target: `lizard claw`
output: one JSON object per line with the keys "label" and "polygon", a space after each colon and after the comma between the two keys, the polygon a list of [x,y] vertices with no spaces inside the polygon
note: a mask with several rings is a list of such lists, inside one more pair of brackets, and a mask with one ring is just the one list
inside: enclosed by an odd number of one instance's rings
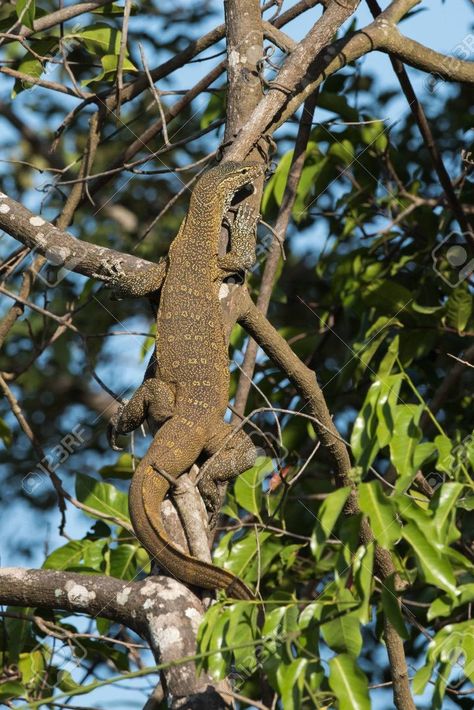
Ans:
{"label": "lizard claw", "polygon": [[124,449],[117,444],[116,439],[117,434],[117,430],[112,422],[109,422],[107,429],[107,439],[110,447],[115,451],[123,451]]}
{"label": "lizard claw", "polygon": [[119,425],[121,417],[125,404],[125,402],[119,406],[117,410],[113,415],[110,420],[107,427],[107,439],[110,446],[113,450],[118,451],[122,451],[125,449],[117,444],[117,436],[120,432],[118,430]]}

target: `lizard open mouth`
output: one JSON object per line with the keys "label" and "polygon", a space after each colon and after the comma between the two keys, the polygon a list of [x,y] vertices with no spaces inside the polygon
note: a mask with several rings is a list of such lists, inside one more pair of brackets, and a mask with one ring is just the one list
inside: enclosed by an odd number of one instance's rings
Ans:
{"label": "lizard open mouth", "polygon": [[251,181],[237,190],[232,199],[231,204],[233,206],[237,205],[245,199],[254,193],[256,188]]}

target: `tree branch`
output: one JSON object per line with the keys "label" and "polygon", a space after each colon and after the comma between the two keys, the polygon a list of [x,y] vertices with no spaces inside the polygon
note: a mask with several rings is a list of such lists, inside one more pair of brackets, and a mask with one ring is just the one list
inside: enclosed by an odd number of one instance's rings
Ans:
{"label": "tree branch", "polygon": [[147,284],[151,291],[160,289],[166,270],[166,258],[156,264],[112,249],[81,241],[42,218],[34,214],[17,202],[3,193],[0,193],[0,228],[30,248],[47,257],[52,263],[92,278],[96,278],[117,289],[120,295],[132,297],[143,292],[142,284]]}
{"label": "tree branch", "polygon": [[447,57],[401,35],[394,23],[400,20],[419,0],[401,0],[394,2],[373,22],[358,32],[331,43],[332,38],[345,20],[353,14],[358,4],[358,0],[351,0],[343,7],[337,0],[333,0],[327,4],[327,10],[301,42],[293,49],[267,93],[253,112],[246,125],[226,153],[226,159],[243,160],[262,135],[270,135],[291,116],[324,79],[347,64],[374,50],[392,53],[403,61],[418,69],[438,73],[441,77],[451,81],[457,80],[474,83],[474,63]]}
{"label": "tree branch", "polygon": [[[50,29],[54,26],[85,13],[90,12],[98,8],[111,3],[112,0],[98,0],[95,2],[83,2],[63,8],[35,20],[33,24],[33,29],[19,23],[11,30],[10,34],[17,34],[18,37],[27,38],[36,33]],[[2,44],[6,44],[10,42],[15,41],[15,37],[9,37],[4,39]]]}
{"label": "tree branch", "polygon": [[183,585],[169,577],[150,577],[141,582],[127,582],[111,577],[78,573],[3,567],[0,571],[0,604],[84,613],[94,618],[100,616],[122,624],[133,630],[149,643],[157,663],[164,667],[161,673],[168,697],[173,697],[173,708],[182,707],[181,700],[188,697],[188,708],[225,708],[225,703],[209,675],[203,673],[197,676],[194,660],[182,661],[195,655],[195,635],[203,613],[199,600]]}
{"label": "tree branch", "polygon": [[[428,150],[433,167],[437,174],[449,204],[458,222],[464,232],[469,235],[470,227],[467,217],[458,198],[436,143],[422,105],[416,95],[403,63],[400,59],[389,53],[389,57],[394,71],[397,77],[410,109],[415,119],[424,142]],[[370,10],[375,18],[382,13],[377,0],[366,0]],[[474,238],[474,235],[471,235],[471,242]]]}

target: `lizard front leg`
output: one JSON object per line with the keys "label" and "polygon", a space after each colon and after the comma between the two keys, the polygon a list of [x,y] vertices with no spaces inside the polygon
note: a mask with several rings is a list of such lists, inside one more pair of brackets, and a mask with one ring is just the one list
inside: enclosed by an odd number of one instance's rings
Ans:
{"label": "lizard front leg", "polygon": [[253,466],[258,455],[259,450],[254,444],[251,438],[242,430],[235,431],[233,426],[222,422],[204,450],[212,456],[201,468],[198,487],[210,516],[209,526],[213,527],[219,511],[220,497],[218,485],[232,480]]}
{"label": "lizard front leg", "polygon": [[143,382],[128,402],[120,407],[109,423],[108,432],[109,443],[114,450],[122,450],[116,443],[116,436],[129,433],[141,426],[146,419],[150,418],[154,424],[160,424],[167,420],[173,413],[175,401],[175,394],[173,388],[168,384],[154,377],[150,377]]}
{"label": "lizard front leg", "polygon": [[230,227],[230,240],[231,248],[229,252],[223,256],[218,258],[218,265],[224,272],[233,272],[251,268],[256,260],[255,247],[256,231],[259,215],[251,206],[246,203],[238,208],[236,217],[233,223]]}

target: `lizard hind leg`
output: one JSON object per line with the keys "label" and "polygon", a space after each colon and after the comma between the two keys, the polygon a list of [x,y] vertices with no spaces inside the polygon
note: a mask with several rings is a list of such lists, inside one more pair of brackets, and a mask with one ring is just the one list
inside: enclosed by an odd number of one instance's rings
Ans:
{"label": "lizard hind leg", "polygon": [[123,450],[116,444],[117,435],[127,434],[137,429],[147,420],[151,428],[155,429],[172,415],[175,402],[175,394],[173,388],[168,384],[151,376],[143,382],[129,401],[120,407],[110,421],[107,432],[109,443],[114,450]]}
{"label": "lizard hind leg", "polygon": [[221,422],[210,442],[206,447],[206,453],[212,455],[201,468],[198,487],[210,516],[210,527],[214,526],[219,510],[220,498],[219,485],[232,480],[253,466],[258,455],[258,449],[254,444],[251,438],[241,429],[236,431],[232,425]]}

